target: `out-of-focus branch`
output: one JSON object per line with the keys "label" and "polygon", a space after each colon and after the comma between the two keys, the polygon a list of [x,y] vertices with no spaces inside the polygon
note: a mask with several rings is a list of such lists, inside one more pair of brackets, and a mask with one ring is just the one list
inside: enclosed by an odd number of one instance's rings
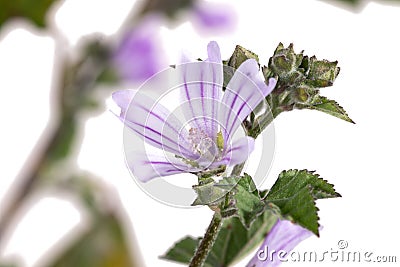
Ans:
{"label": "out-of-focus branch", "polygon": [[105,68],[106,64],[102,51],[94,49],[90,46],[77,64],[71,64],[66,58],[58,55],[61,64],[59,69],[60,79],[54,81],[53,90],[52,94],[57,97],[51,113],[51,119],[40,139],[36,147],[31,153],[25,165],[26,166],[19,176],[16,188],[10,192],[11,196],[7,196],[8,200],[5,204],[4,212],[0,220],[0,244],[1,246],[6,233],[10,229],[10,225],[19,209],[24,202],[35,190],[43,181],[43,177],[46,170],[62,160],[68,158],[71,148],[76,144],[77,120],[79,114],[84,108],[90,93],[89,89],[93,88],[97,79]]}

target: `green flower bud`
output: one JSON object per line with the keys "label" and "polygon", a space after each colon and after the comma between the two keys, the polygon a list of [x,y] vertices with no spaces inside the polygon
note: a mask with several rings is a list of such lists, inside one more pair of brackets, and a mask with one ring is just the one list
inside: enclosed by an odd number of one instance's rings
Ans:
{"label": "green flower bud", "polygon": [[339,73],[340,69],[337,65],[339,63],[336,61],[332,62],[325,60],[317,60],[315,56],[314,56],[309,59],[309,70],[308,70],[306,83],[311,86],[320,88],[325,87],[331,86]]}
{"label": "green flower bud", "polygon": [[259,61],[259,59],[257,55],[251,51],[246,49],[243,47],[239,45],[237,45],[234,52],[230,58],[228,62],[228,66],[232,67],[235,69],[239,68],[240,65],[245,61],[249,59],[255,59],[258,63]]}

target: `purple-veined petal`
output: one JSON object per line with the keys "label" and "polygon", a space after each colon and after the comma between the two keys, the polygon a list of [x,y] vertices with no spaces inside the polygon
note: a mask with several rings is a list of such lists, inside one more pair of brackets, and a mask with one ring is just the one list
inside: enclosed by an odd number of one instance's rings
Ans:
{"label": "purple-veined petal", "polygon": [[184,64],[178,67],[180,72],[182,70],[182,81],[181,94],[183,102],[181,106],[187,119],[192,121],[191,125],[195,128],[200,129],[207,133],[210,137],[214,138],[218,132],[217,115],[219,105],[221,97],[223,80],[223,69],[220,51],[217,42],[210,42],[208,45],[208,59],[202,62],[194,62]]}
{"label": "purple-veined petal", "polygon": [[162,155],[147,154],[143,152],[132,152],[127,154],[126,158],[128,166],[132,172],[133,175],[142,182],[147,182],[154,178],[162,177],[176,174],[196,171],[196,169],[184,163],[180,160],[176,158],[172,157],[168,158]]}
{"label": "purple-veined petal", "polygon": [[247,160],[249,156],[254,149],[255,140],[251,137],[246,136],[238,139],[233,142],[233,144],[226,149],[225,154],[221,161],[214,163],[216,167],[222,164],[227,164],[225,165],[232,166],[238,164],[240,164]]}
{"label": "purple-veined petal", "polygon": [[113,64],[118,75],[124,80],[132,82],[143,82],[155,74],[166,66],[165,59],[158,33],[159,27],[156,17],[152,16],[145,19],[134,28],[126,32],[118,44],[113,52]]}
{"label": "purple-veined petal", "polygon": [[124,115],[129,106],[129,104],[137,91],[135,90],[120,90],[113,93],[112,96],[113,101],[118,105],[121,110],[121,116],[125,116]]}
{"label": "purple-veined petal", "polygon": [[[145,95],[137,92],[131,101],[128,109],[122,110],[120,117],[124,124],[131,129],[146,142],[153,146],[185,158],[192,159],[196,159],[197,157],[193,152],[187,140],[187,132],[182,123],[170,112],[163,106]],[[118,99],[123,104],[127,103],[123,99],[124,94],[119,91],[114,98]]]}
{"label": "purple-veined petal", "polygon": [[220,108],[219,114],[220,122],[224,125],[226,132],[228,141],[242,122],[250,113],[274,88],[276,84],[276,80],[272,78],[269,79],[268,86],[264,81],[264,79],[259,71],[258,63],[253,59],[249,59],[244,62],[239,67],[228,84],[224,94]]}
{"label": "purple-veined petal", "polygon": [[209,34],[212,33],[225,33],[233,30],[237,23],[237,15],[235,11],[231,5],[215,3],[212,3],[204,1],[196,1],[195,5],[193,9],[193,18],[192,23],[203,33]]}
{"label": "purple-veined petal", "polygon": [[[312,232],[302,227],[287,220],[282,220],[278,219],[274,226],[267,235],[263,243],[255,255],[245,267],[274,267],[279,266],[281,262],[277,255],[279,254],[279,251],[283,251],[287,253],[287,254],[297,246],[300,242],[313,235]],[[276,252],[271,259],[270,252],[274,250]]]}

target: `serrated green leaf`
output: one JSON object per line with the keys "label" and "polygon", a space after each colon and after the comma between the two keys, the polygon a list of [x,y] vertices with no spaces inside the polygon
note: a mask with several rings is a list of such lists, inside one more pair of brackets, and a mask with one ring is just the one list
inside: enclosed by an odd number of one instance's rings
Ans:
{"label": "serrated green leaf", "polygon": [[172,248],[167,251],[165,255],[161,256],[160,258],[177,262],[184,263],[189,263],[194,254],[195,251],[200,241],[199,237],[196,239],[192,237],[188,236],[187,236],[175,243]]}
{"label": "serrated green leaf", "polygon": [[355,123],[348,115],[344,108],[342,107],[335,101],[322,96],[316,96],[314,100],[309,104],[303,105],[299,105],[299,108],[305,108],[315,110],[317,110],[336,117],[349,122],[351,123]]}
{"label": "serrated green leaf", "polygon": [[282,215],[286,216],[290,219],[313,232],[317,235],[319,235],[318,228],[318,217],[317,213],[318,209],[315,204],[315,199],[339,197],[341,196],[334,190],[333,185],[328,183],[313,172],[305,170],[287,170],[289,171],[284,171],[279,175],[278,179],[266,196],[266,201],[270,201],[280,208]]}
{"label": "serrated green leaf", "polygon": [[271,200],[275,204],[280,208],[282,215],[286,216],[289,219],[307,229],[311,231],[318,236],[320,235],[318,230],[319,224],[318,222],[319,218],[317,213],[318,209],[316,206],[314,198],[312,194],[312,188],[309,184],[308,186],[304,187],[288,198]]}
{"label": "serrated green leaf", "polygon": [[9,20],[15,18],[24,18],[30,21],[39,27],[46,27],[46,15],[49,9],[57,0],[38,0],[34,1],[28,0],[12,0],[14,1],[6,0],[0,0],[0,27]]}
{"label": "serrated green leaf", "polygon": [[[242,223],[236,216],[225,220],[212,249],[207,258],[204,267],[213,267],[217,266],[224,267],[230,266],[259,246],[278,218],[273,209],[268,209],[256,219],[249,229],[245,228]],[[179,241],[163,256],[161,258],[185,264],[188,264],[194,254],[196,248],[200,241],[200,238],[196,239],[192,237],[186,237]]]}
{"label": "serrated green leaf", "polygon": [[267,199],[282,199],[290,197],[303,188],[309,186],[311,186],[313,196],[317,199],[328,198],[340,197],[340,194],[335,191],[334,186],[323,179],[317,174],[312,171],[291,169],[293,170],[282,171],[277,180],[270,190],[267,195]]}

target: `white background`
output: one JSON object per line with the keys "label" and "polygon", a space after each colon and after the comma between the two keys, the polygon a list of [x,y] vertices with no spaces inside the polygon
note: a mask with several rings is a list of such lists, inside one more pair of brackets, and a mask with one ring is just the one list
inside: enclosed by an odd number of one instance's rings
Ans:
{"label": "white background", "polygon": [[[162,28],[163,42],[173,64],[180,53],[184,49],[197,57],[205,57],[207,43],[211,40],[218,41],[224,58],[228,58],[237,43],[259,54],[262,63],[266,64],[278,43],[294,43],[297,52],[304,49],[306,54],[338,61],[342,71],[333,87],[323,89],[322,94],[335,99],[344,107],[357,124],[353,125],[322,113],[310,111],[294,111],[280,115],[275,122],[276,140],[275,158],[264,188],[270,185],[283,169],[297,168],[315,170],[336,187],[343,197],[339,199],[319,201],[321,223],[324,227],[319,238],[310,238],[297,247],[297,251],[336,251],[338,240],[347,240],[351,251],[372,251],[376,255],[396,255],[400,259],[397,248],[400,236],[398,228],[399,176],[398,168],[400,147],[399,112],[400,89],[399,85],[400,39],[398,32],[400,21],[400,8],[371,3],[357,13],[318,1],[261,1],[233,1],[238,14],[238,25],[235,31],[221,36],[199,36],[189,22],[173,29]],[[0,157],[1,166],[0,185],[0,201],[26,159],[49,119],[49,100],[55,44],[47,33],[38,31],[25,23],[19,23],[17,30],[11,25],[1,30],[0,55],[1,120]],[[122,126],[109,112],[105,112],[87,122],[84,143],[79,158],[80,167],[102,176],[117,192],[131,220],[146,266],[180,266],[157,259],[173,242],[188,234],[195,236],[202,236],[212,214],[207,208],[193,209],[178,209],[158,203],[138,189],[125,166],[122,151]],[[2,252],[9,259],[21,254],[24,266],[32,266],[60,236],[79,223],[81,216],[69,199],[47,194],[25,218]],[[130,9],[131,1],[68,0],[61,6],[54,9],[56,16],[51,26],[62,31],[71,46],[75,45],[81,36],[94,32],[114,33]],[[342,264],[326,261],[320,266],[336,266]],[[310,266],[310,263],[293,263],[293,266]],[[381,266],[370,262],[369,266]]]}

